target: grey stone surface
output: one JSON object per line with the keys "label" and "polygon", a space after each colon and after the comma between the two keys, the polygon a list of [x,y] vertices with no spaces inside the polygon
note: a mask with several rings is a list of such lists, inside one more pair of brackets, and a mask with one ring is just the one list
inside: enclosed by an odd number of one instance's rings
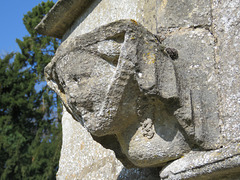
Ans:
{"label": "grey stone surface", "polygon": [[202,1],[196,0],[158,0],[157,3],[156,9],[157,13],[156,17],[157,23],[157,27],[158,31],[161,29],[175,28],[184,27],[193,27],[211,25],[211,0],[206,0]]}
{"label": "grey stone surface", "polygon": [[55,37],[60,38],[62,38],[65,33],[69,28],[77,17],[94,1],[92,0],[59,0],[48,13],[42,20],[35,29],[40,33],[46,35]]}
{"label": "grey stone surface", "polygon": [[181,103],[184,104],[183,107],[192,107],[187,109],[181,109],[175,112],[175,114],[178,118],[179,122],[183,127],[190,138],[204,149],[215,149],[221,145],[220,124],[218,110],[218,96],[217,91],[218,83],[217,74],[215,70],[214,49],[214,38],[208,30],[198,28],[200,29],[185,29],[168,35],[168,38],[164,41],[164,45],[176,48],[179,53],[179,57],[174,63],[181,91]]}
{"label": "grey stone surface", "polygon": [[213,31],[216,41],[215,51],[216,57],[216,66],[218,74],[219,85],[218,89],[219,93],[219,104],[220,118],[222,122],[221,126],[221,130],[223,135],[226,142],[232,141],[232,142],[236,141],[239,142],[240,140],[240,81],[240,41],[240,4],[239,0],[225,1],[219,1],[213,0]]}
{"label": "grey stone surface", "polygon": [[190,150],[189,145],[181,131],[177,120],[174,116],[174,111],[180,107],[174,68],[171,60],[163,47],[152,33],[148,32],[143,26],[132,20],[121,20],[101,27],[90,33],[66,40],[59,48],[55,56],[50,64],[45,69],[48,84],[59,94],[68,110],[93,136],[97,136],[105,139],[106,135],[116,136],[117,140],[110,136],[109,144],[113,144],[116,140],[121,147],[104,144],[98,137],[98,142],[114,150],[118,157],[118,153],[122,157],[121,161],[127,166],[145,167],[160,166],[171,160],[178,158]]}
{"label": "grey stone surface", "polygon": [[[66,122],[71,122],[74,126],[66,126],[62,154],[58,176],[64,179],[125,179],[153,179],[157,177],[156,172],[158,168],[140,168],[127,169],[123,167],[122,163],[127,167],[165,166],[160,172],[161,179],[220,179],[224,180],[239,179],[240,173],[239,151],[240,129],[240,94],[239,53],[240,37],[239,31],[240,7],[239,0],[209,0],[203,1],[191,0],[143,0],[137,1],[95,0],[82,13],[79,17],[72,20],[62,32],[65,41],[56,55],[61,62],[50,65],[52,69],[47,72],[49,77],[58,81],[49,84],[59,93],[68,110],[67,114],[72,113],[76,118],[67,118]],[[98,27],[123,18],[133,19],[132,23],[139,22],[150,31],[136,29],[131,26],[123,26],[112,31],[110,27],[106,30],[106,26],[86,35],[78,36]],[[74,145],[89,142],[81,153],[73,153]],[[104,118],[87,118],[88,115],[96,114],[98,107]],[[75,121],[82,119],[79,115],[86,111],[86,121],[79,122]],[[178,51],[178,58],[171,59],[170,55],[176,51],[172,47]],[[115,32],[119,29],[132,29],[122,34]],[[83,125],[94,135],[90,135],[82,126]],[[76,151],[81,150],[81,145],[76,145]],[[116,156],[121,162],[116,159],[113,152],[108,149],[113,149]],[[125,58],[131,63],[122,63]],[[80,76],[84,85],[77,80]],[[129,39],[135,32],[136,37]],[[157,37],[149,32],[158,33]],[[126,117],[118,118],[115,122],[113,117]],[[104,167],[89,169],[87,167]],[[96,77],[103,81],[95,81]],[[84,58],[80,63],[79,57]],[[45,22],[52,22],[51,18]],[[129,121],[120,121],[127,118]],[[69,85],[64,87],[64,82]],[[101,158],[100,153],[106,158]],[[159,53],[154,51],[156,47]],[[112,111],[103,111],[108,109]]]}
{"label": "grey stone surface", "polygon": [[[69,39],[62,43],[52,61],[45,69],[48,84],[55,90],[62,99],[67,109],[77,121],[81,123],[92,135],[94,140],[114,151],[118,159],[127,167],[162,167],[174,160],[181,159],[180,164],[187,164],[186,168],[196,168],[201,165],[203,154],[207,154],[207,150],[216,149],[224,145],[220,131],[220,126],[218,110],[217,77],[214,64],[214,37],[208,30],[202,29],[191,30],[185,29],[179,34],[170,33],[164,42],[166,46],[172,46],[177,49],[167,48],[160,43],[159,39],[134,20],[121,20],[101,27],[89,33]],[[180,158],[185,155],[192,157],[191,149],[195,151],[196,163],[188,165],[190,158]],[[197,170],[197,173],[186,173],[191,177],[198,175],[206,174],[206,170]],[[174,169],[174,163],[170,163],[163,171],[168,174],[168,169]],[[220,160],[226,158],[224,153],[219,155]],[[163,178],[168,178],[163,172]],[[173,44],[170,42],[178,42]]]}
{"label": "grey stone surface", "polygon": [[239,165],[240,163],[240,146],[237,142],[236,144],[227,145],[227,146],[219,149],[206,152],[191,152],[185,156],[173,162],[165,168],[160,172],[160,179],[164,180],[165,179],[178,180],[185,179],[208,180],[236,180],[240,179],[239,173],[240,169]]}
{"label": "grey stone surface", "polygon": [[159,179],[159,169],[154,168],[134,169],[128,169],[124,167],[120,161],[116,159],[114,152],[110,150],[105,148],[95,141],[94,141],[92,137],[83,126],[72,117],[72,115],[67,112],[64,107],[62,123],[63,127],[63,141],[60,160],[59,165],[59,169],[55,179],[60,180],[114,180],[112,179],[121,180],[137,179],[140,180],[155,180]]}
{"label": "grey stone surface", "polygon": [[[216,1],[211,1],[211,24],[204,23],[194,27],[182,27],[177,25],[173,28],[169,27],[167,30],[163,28],[158,30],[166,35],[164,44],[177,48],[179,53],[179,58],[184,57],[188,62],[189,67],[199,61],[200,65],[203,62],[202,66],[206,66],[208,70],[205,75],[201,73],[200,77],[208,77],[206,82],[211,89],[200,87],[210,92],[214,98],[209,102],[204,102],[207,113],[204,112],[205,119],[205,123],[209,124],[209,131],[199,124],[198,129],[202,128],[205,132],[203,137],[213,139],[207,144],[203,142],[203,146],[213,148],[218,148],[209,152],[197,152],[187,155],[167,166],[160,174],[163,179],[222,179],[227,180],[236,179],[240,179],[239,141],[240,122],[239,115],[239,67],[239,42],[239,12],[240,6],[238,0],[234,1]],[[208,104],[216,103],[218,113],[210,113],[215,111],[209,107]],[[199,78],[193,74],[189,77],[197,83]],[[222,143],[223,149],[218,149]],[[199,34],[197,38],[193,34]],[[219,134],[219,136],[211,136],[215,134]],[[189,50],[194,52],[188,54]],[[201,131],[198,130],[200,137]],[[195,57],[190,54],[195,54]],[[206,96],[208,100],[209,95]],[[188,131],[191,132],[193,128]]]}
{"label": "grey stone surface", "polygon": [[[62,123],[63,127],[63,142],[61,152],[61,156],[59,164],[59,169],[57,175],[58,180],[66,180],[82,179],[80,180],[89,179],[87,180],[94,179],[117,179],[122,170],[123,166],[115,157],[114,153],[112,151],[104,149],[101,145],[94,141],[88,132],[75,120],[72,117],[64,108],[63,115]],[[71,145],[74,144],[74,146]]]}
{"label": "grey stone surface", "polygon": [[[81,17],[80,15],[64,34],[63,39],[71,38],[79,35],[87,33],[103,25],[105,25],[114,21],[120,20],[123,19],[133,19],[139,22],[141,22],[142,16],[147,16],[148,18],[148,13],[152,11],[149,10],[148,12],[144,11],[142,11],[142,9],[144,5],[144,1],[139,1],[133,0],[135,1],[123,0],[119,1],[119,0],[96,0],[82,13]],[[149,26],[153,26],[150,23]]]}

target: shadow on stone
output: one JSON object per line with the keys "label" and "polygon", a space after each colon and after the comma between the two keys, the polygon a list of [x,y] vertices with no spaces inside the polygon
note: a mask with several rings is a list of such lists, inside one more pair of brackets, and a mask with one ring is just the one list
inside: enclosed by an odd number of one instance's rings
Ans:
{"label": "shadow on stone", "polygon": [[161,168],[140,168],[128,169],[124,167],[120,173],[117,179],[118,180],[130,180],[128,179],[137,180],[159,180],[159,170],[160,172]]}

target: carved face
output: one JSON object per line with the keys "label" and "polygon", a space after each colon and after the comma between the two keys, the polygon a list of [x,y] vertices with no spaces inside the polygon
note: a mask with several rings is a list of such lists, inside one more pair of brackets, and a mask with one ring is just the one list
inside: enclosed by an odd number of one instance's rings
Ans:
{"label": "carved face", "polygon": [[121,147],[122,151],[133,164],[140,167],[153,166],[157,166],[181,156],[184,152],[189,151],[189,147],[179,129],[178,123],[173,114],[179,105],[174,68],[170,58],[164,54],[164,48],[153,35],[140,25],[130,21],[119,21],[98,29],[91,33],[68,40],[61,45],[52,61],[45,69],[47,79],[49,86],[53,88],[63,100],[64,104],[70,113],[87,128],[89,132],[95,136],[116,135]]}
{"label": "carved face", "polygon": [[56,71],[61,86],[66,96],[66,103],[69,109],[74,116],[77,120],[82,122],[85,127],[86,127],[93,133],[99,129],[97,128],[101,128],[100,119],[101,115],[100,114],[103,107],[103,103],[107,94],[109,88],[113,79],[114,74],[116,70],[116,67],[99,57],[85,51],[80,51],[75,53],[71,53],[62,58],[56,62]]}

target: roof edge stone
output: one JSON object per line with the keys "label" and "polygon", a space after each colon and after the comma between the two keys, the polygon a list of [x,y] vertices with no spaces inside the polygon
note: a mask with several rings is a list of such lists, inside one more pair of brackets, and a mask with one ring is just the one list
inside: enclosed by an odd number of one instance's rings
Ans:
{"label": "roof edge stone", "polygon": [[95,0],[59,0],[50,10],[41,21],[35,28],[36,31],[41,34],[53,37],[59,38],[61,39],[65,33],[70,27],[73,23],[89,5],[89,4],[93,2]]}

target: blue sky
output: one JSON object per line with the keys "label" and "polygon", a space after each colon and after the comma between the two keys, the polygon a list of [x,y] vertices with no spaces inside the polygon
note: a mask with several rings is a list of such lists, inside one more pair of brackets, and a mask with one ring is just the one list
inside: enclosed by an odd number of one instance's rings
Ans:
{"label": "blue sky", "polygon": [[[48,0],[1,0],[0,13],[0,55],[4,55],[8,52],[17,51],[21,51],[18,47],[16,41],[15,43],[16,38],[21,39],[26,35],[28,35],[28,34],[27,30],[26,30],[22,20],[24,15],[34,7],[43,1],[45,2]],[[57,2],[57,0],[53,0],[53,2]]]}

